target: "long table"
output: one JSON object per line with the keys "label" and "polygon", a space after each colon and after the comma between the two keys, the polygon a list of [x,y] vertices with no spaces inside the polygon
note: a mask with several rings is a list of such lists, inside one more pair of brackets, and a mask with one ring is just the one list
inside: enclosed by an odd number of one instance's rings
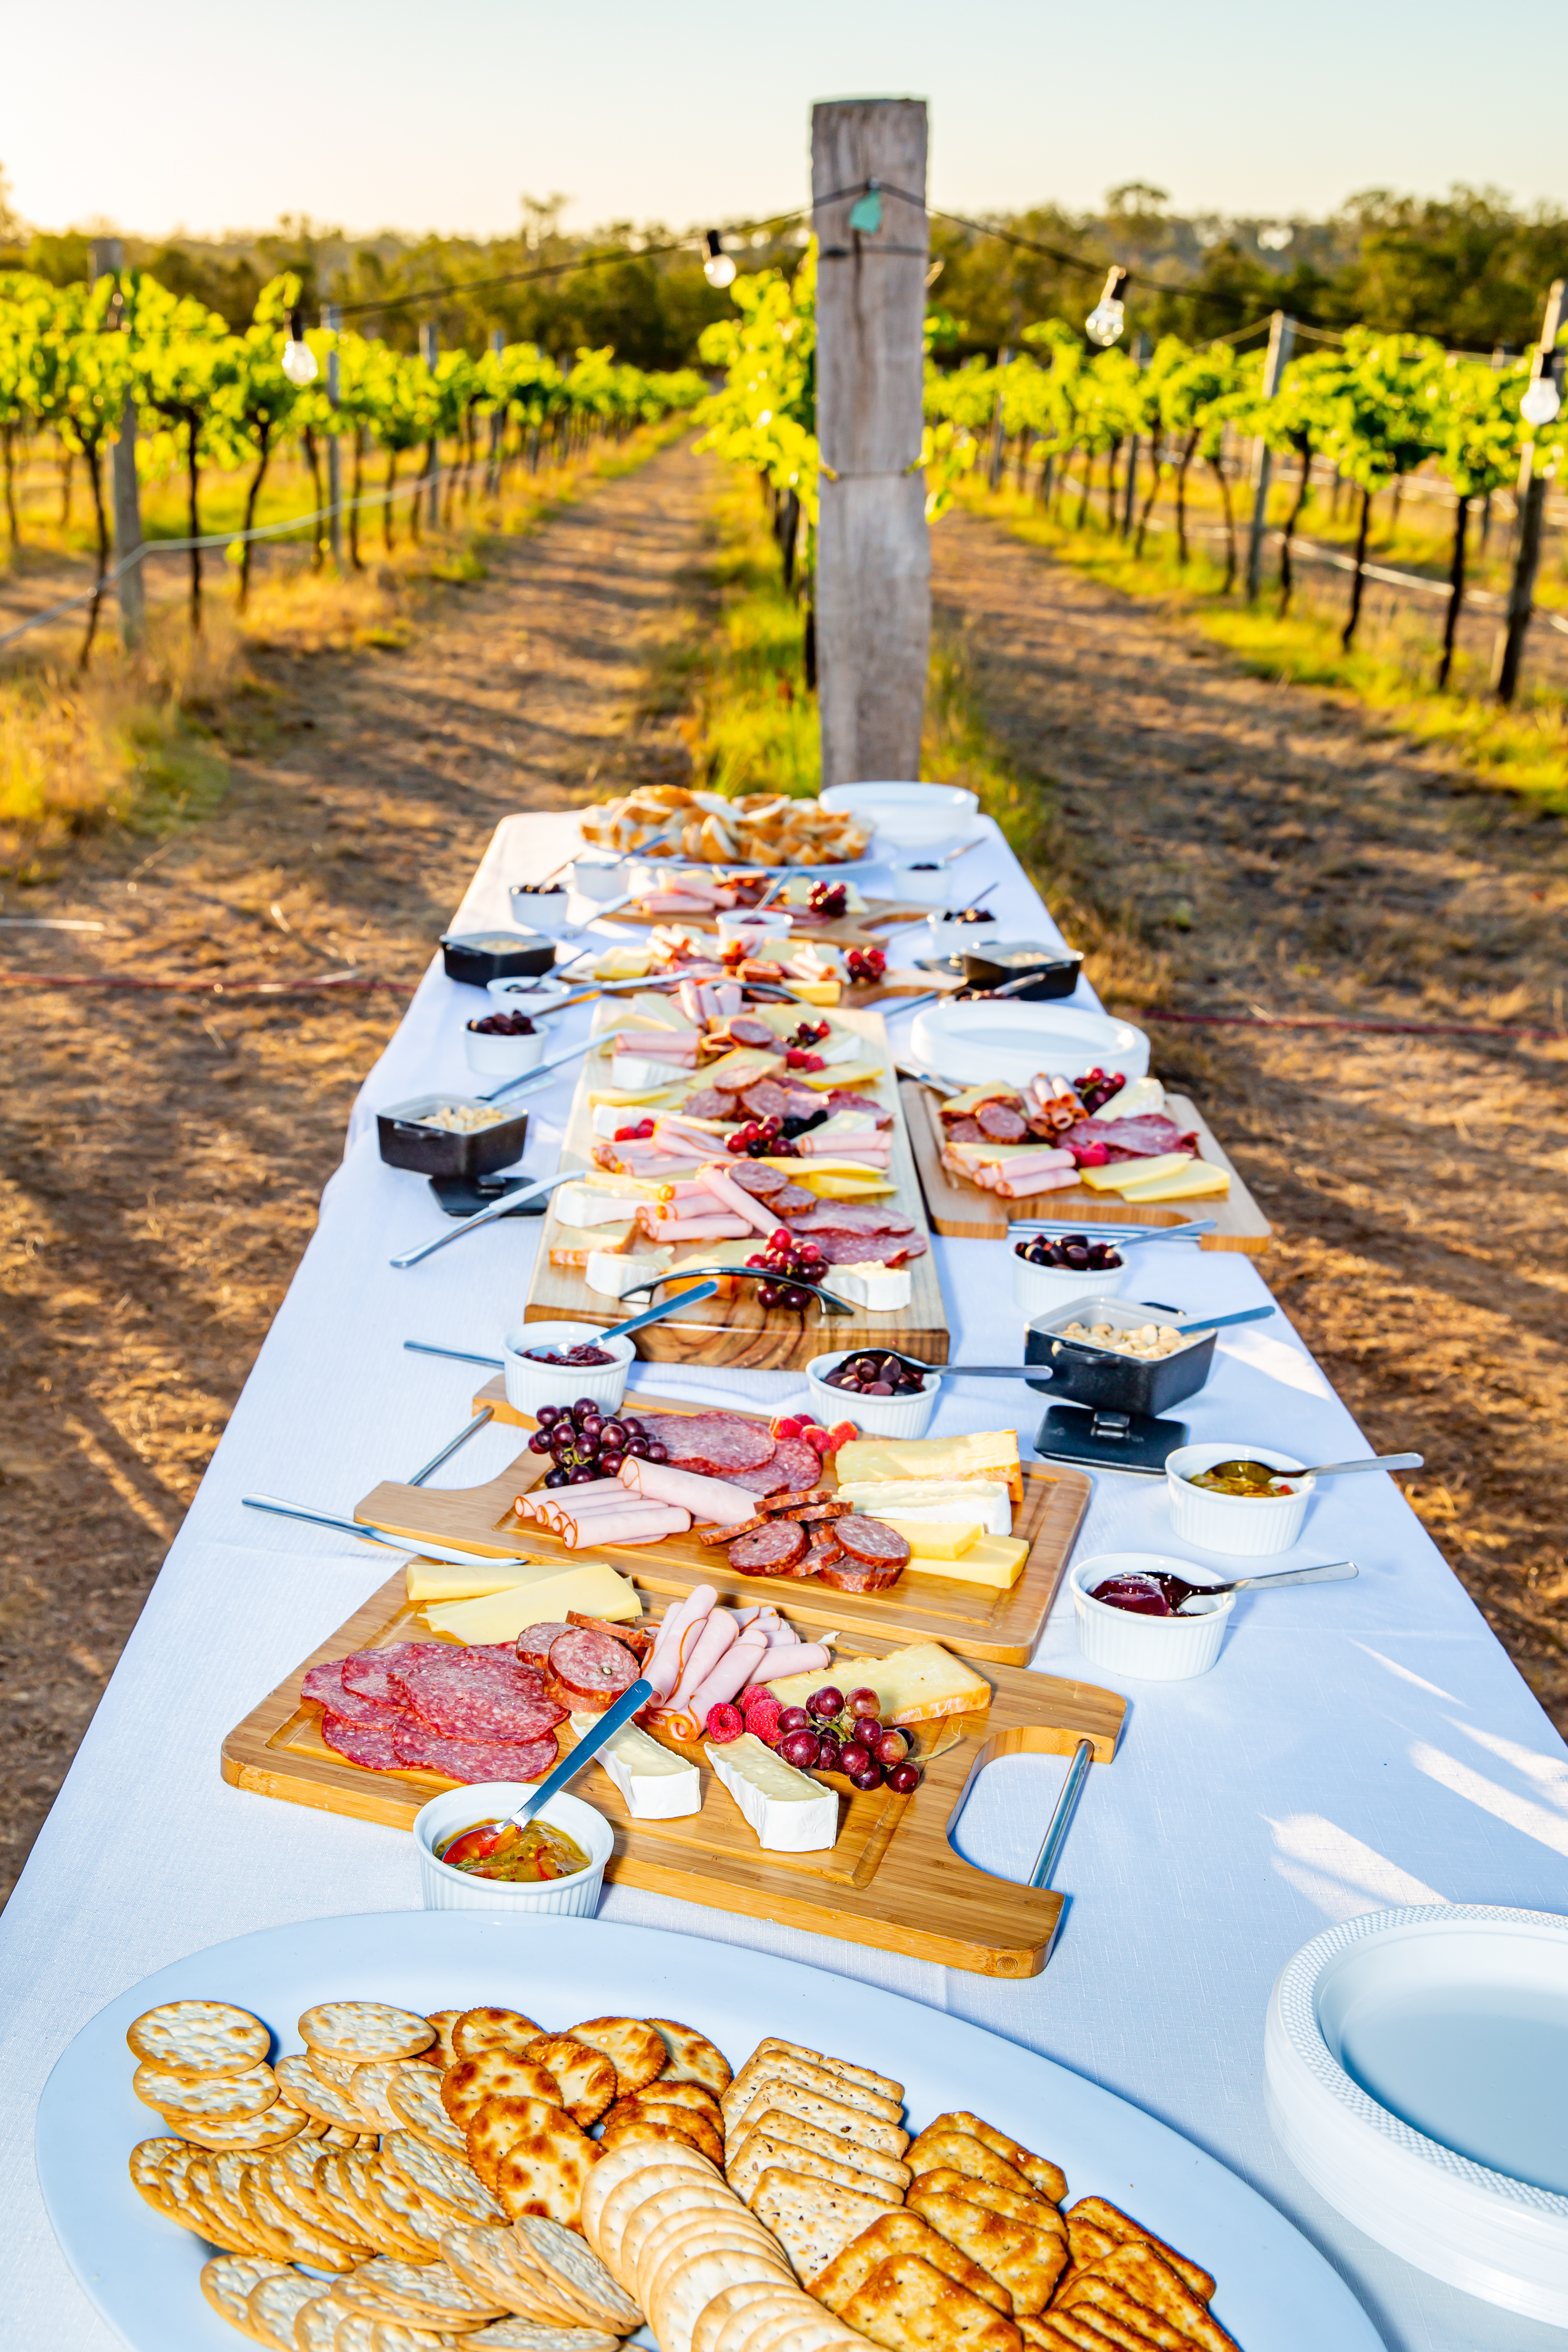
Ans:
{"label": "long table", "polygon": [[[1568,1909],[1568,1752],[1392,1481],[1375,1474],[1322,1487],[1305,1525],[1301,1559],[1356,1559],[1360,1580],[1239,1601],[1216,1668],[1191,1683],[1121,1682],[1081,1659],[1064,1592],[1034,1664],[1122,1689],[1131,1704],[1120,1757],[1092,1772],[1054,1882],[1071,1897],[1064,1931],[1042,1977],[1000,1983],[626,1889],[607,1888],[601,1915],[787,1956],[905,1994],[1048,2054],[1150,2110],[1233,2168],[1292,2219],[1334,2263],[1397,2352],[1542,2352],[1561,2336],[1453,2292],[1384,2252],[1318,2199],[1279,2150],[1263,2110],[1261,2045],[1268,1987],[1289,1955],[1327,1925],[1369,1910],[1441,1900]],[[507,1219],[402,1273],[389,1256],[446,1225],[424,1181],[380,1162],[374,1109],[436,1087],[477,1091],[460,1041],[479,999],[445,978],[437,955],[358,1100],[319,1225],[0,1926],[0,2195],[8,2258],[3,2340],[75,2352],[112,2344],[56,2249],[32,2172],[33,2110],[51,2064],[88,2017],[153,1969],[243,1931],[307,1917],[419,1907],[415,1856],[405,1834],[231,1790],[217,1770],[222,1736],[386,1577],[388,1555],[241,1506],[258,1489],[344,1512],[381,1477],[408,1474],[463,1423],[479,1372],[405,1351],[406,1338],[490,1354],[522,1311],[538,1221]],[[1322,1461],[1365,1450],[1353,1421],[1284,1316],[1222,1334],[1209,1385],[1181,1409],[1196,1439],[1240,1437]],[[1026,1875],[1063,1772],[1052,1759],[1013,1759],[983,1775],[955,1832],[964,1855],[1004,1878]],[[936,1240],[956,1362],[1016,1358],[1020,1338],[997,1244]],[[506,920],[506,884],[541,877],[571,852],[576,822],[565,814],[511,817],[500,827],[455,920],[477,929]],[[1269,1297],[1248,1258],[1158,1242],[1142,1251],[1136,1294],[1213,1313]],[[1173,1549],[1161,1481],[1101,1475],[1079,1552]],[[1055,929],[995,829],[960,868],[971,894],[990,884],[1005,933]],[[576,1068],[532,1094],[524,1171],[542,1175],[555,1165]],[[933,1434],[994,1427],[1005,1389],[950,1375]],[[459,1487],[495,1475],[516,1450],[516,1432],[483,1431],[432,1482]],[[660,1364],[637,1377],[693,1401],[735,1402],[735,1375]],[[805,1401],[799,1374],[744,1375],[748,1402]]]}

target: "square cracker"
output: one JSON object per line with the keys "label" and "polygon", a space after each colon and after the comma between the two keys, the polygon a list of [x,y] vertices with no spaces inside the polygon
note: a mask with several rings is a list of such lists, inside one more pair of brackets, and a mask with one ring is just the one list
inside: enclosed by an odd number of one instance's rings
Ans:
{"label": "square cracker", "polygon": [[[1083,2266],[1122,2243],[1140,2242],[1151,2247],[1182,2279],[1191,2294],[1205,2304],[1212,2299],[1215,2283],[1211,2274],[1181,2254],[1106,2200],[1092,2195],[1079,2200],[1064,2217],[1075,2262]],[[1079,2252],[1077,2233],[1086,2225],[1108,2237],[1112,2243],[1092,2253]]]}
{"label": "square cracker", "polygon": [[898,2125],[869,2115],[839,2100],[775,2078],[758,2084],[749,2105],[726,2126],[726,2148],[737,2147],[760,2124],[764,2114],[776,2113],[791,2114],[843,2141],[894,2159],[902,2159],[909,2144],[909,2135]]}
{"label": "square cracker", "polygon": [[765,2083],[788,2084],[832,2099],[887,2124],[900,2125],[902,2116],[902,2098],[888,2096],[851,2081],[824,2066],[786,2053],[755,2053],[738,2073],[721,2102],[727,2131],[743,2115],[757,2089]]}
{"label": "square cracker", "polygon": [[756,2118],[743,2139],[733,2139],[726,2169],[732,2180],[752,2140],[760,2133],[808,2150],[820,2157],[852,2166],[856,2170],[887,2186],[901,2200],[913,2179],[910,2167],[899,2159],[809,2122],[802,2115],[782,2108],[770,2108]]}
{"label": "square cracker", "polygon": [[784,2168],[843,2188],[875,2196],[887,2207],[897,2207],[902,2200],[900,2190],[858,2168],[852,2160],[853,2152],[846,2146],[841,2156],[825,2156],[786,2136],[779,2136],[760,2129],[750,2134],[726,2168],[731,2186],[750,2203],[763,2173],[771,2168]]}
{"label": "square cracker", "polygon": [[781,2241],[803,2285],[814,2282],[858,2235],[888,2210],[882,2198],[838,2187],[792,2170],[770,2168],[762,2174],[752,2198],[752,2210]]}
{"label": "square cracker", "polygon": [[1045,2308],[1068,2260],[1068,2248],[1059,2235],[981,2207],[948,2190],[922,2189],[919,2180],[910,2191],[910,2207],[1007,2291],[1015,2313],[1037,2314]]}
{"label": "square cracker", "polygon": [[959,2249],[949,2242],[917,2214],[902,2210],[882,2215],[845,2249],[831,2266],[812,2282],[812,2292],[830,2308],[842,2314],[849,2301],[882,2263],[905,2252],[916,2255],[950,2280],[1007,2316],[1011,2314],[1009,2293]]}
{"label": "square cracker", "polygon": [[1021,2352],[1021,2337],[1011,2321],[915,2254],[900,2254],[881,2263],[847,2304],[841,2315],[850,2326],[893,2352]]}
{"label": "square cracker", "polygon": [[1115,2316],[1123,2316],[1117,2298],[1134,2304],[1138,2311],[1137,2322],[1154,2341],[1163,2344],[1173,2333],[1182,2344],[1201,2347],[1203,2352],[1234,2352],[1233,2340],[1171,2267],[1143,2241],[1128,2242],[1089,2268],[1077,2272],[1062,2293],[1062,2307],[1091,2306],[1085,2315],[1093,2321],[1093,2305],[1100,2303]]}
{"label": "square cracker", "polygon": [[858,2064],[826,2054],[781,2038],[769,2036],[763,2039],[752,2053],[753,2059],[768,2054],[791,2056],[830,2071],[865,2089],[902,2104],[904,2085]]}

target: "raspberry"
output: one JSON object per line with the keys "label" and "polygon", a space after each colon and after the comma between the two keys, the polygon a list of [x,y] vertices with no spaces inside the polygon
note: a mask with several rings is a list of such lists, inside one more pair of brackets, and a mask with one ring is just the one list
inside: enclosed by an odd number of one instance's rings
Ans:
{"label": "raspberry", "polygon": [[717,1703],[708,1711],[705,1727],[707,1737],[716,1744],[728,1744],[739,1738],[747,1727],[737,1706],[725,1703]]}
{"label": "raspberry", "polygon": [[771,1748],[776,1744],[779,1735],[779,1720],[783,1711],[780,1701],[765,1692],[748,1708],[744,1720],[744,1728]]}

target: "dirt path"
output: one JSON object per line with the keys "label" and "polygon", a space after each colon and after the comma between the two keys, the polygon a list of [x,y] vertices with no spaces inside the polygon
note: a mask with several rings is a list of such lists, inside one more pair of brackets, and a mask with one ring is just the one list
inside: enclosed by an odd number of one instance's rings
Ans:
{"label": "dirt path", "polygon": [[258,652],[245,753],[217,816],[156,848],[119,835],[80,846],[58,887],[4,893],[0,913],[99,919],[104,934],[0,931],[0,961],[7,971],[203,975],[228,985],[296,982],[349,967],[395,983],[388,991],[274,1001],[6,988],[1,1037],[0,1195],[0,1683],[9,1804],[0,1832],[0,1888],[8,1891],[94,1708],[310,1233],[355,1087],[393,1028],[499,817],[664,774],[681,755],[634,717],[651,643],[674,626],[703,530],[710,470],[681,445],[626,478],[594,488],[534,538],[495,542],[482,583],[441,592],[407,652],[304,657]]}
{"label": "dirt path", "polygon": [[[1041,883],[1092,953],[1091,975],[1118,1008],[1345,1014],[1565,1025],[1562,954],[1568,887],[1568,831],[1500,795],[1473,792],[1334,698],[1251,679],[1211,647],[973,518],[952,514],[933,535],[938,602],[993,724],[1021,769],[1052,782],[1058,816],[1038,844]],[[1263,1269],[1379,1450],[1420,1449],[1427,1470],[1401,1483],[1559,1727],[1567,1728],[1568,1467],[1568,1282],[1560,1244],[1568,1145],[1568,1047],[1154,1023],[1157,1070],[1199,1097],[1276,1224],[1279,1239]]]}

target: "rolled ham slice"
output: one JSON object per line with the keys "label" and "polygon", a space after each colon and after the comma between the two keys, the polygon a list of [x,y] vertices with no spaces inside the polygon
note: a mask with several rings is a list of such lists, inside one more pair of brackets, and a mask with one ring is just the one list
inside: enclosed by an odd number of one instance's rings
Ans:
{"label": "rolled ham slice", "polygon": [[696,1641],[689,1651],[680,1678],[668,1703],[672,1712],[689,1712],[692,1695],[712,1673],[724,1654],[739,1641],[740,1630],[732,1614],[716,1606],[710,1612]]}
{"label": "rolled ham slice", "polygon": [[759,1664],[752,1667],[752,1678],[755,1682],[769,1684],[797,1674],[825,1670],[829,1665],[832,1654],[826,1643],[801,1643],[792,1639],[784,1643],[769,1646]]}
{"label": "rolled ham slice", "polygon": [[686,1710],[702,1728],[710,1707],[730,1701],[752,1680],[768,1647],[764,1631],[755,1623],[743,1629],[734,1642],[692,1691],[686,1704]]}
{"label": "rolled ham slice", "polygon": [[691,1526],[689,1513],[673,1507],[647,1507],[631,1504],[625,1513],[605,1510],[586,1512],[580,1520],[565,1517],[553,1530],[567,1549],[595,1548],[610,1544],[638,1546],[660,1541],[667,1536],[684,1532]]}
{"label": "rolled ham slice", "polygon": [[1037,1193],[1073,1187],[1078,1181],[1077,1170],[1046,1169],[1033,1175],[1020,1176],[1009,1170],[1001,1171],[989,1188],[1004,1198],[1019,1199],[1031,1197]]}
{"label": "rolled ham slice", "polygon": [[661,1242],[711,1240],[745,1237],[755,1229],[738,1216],[714,1215],[710,1217],[672,1216],[658,1213],[661,1204],[653,1204],[654,1213],[649,1215],[649,1204],[643,1204],[637,1213],[639,1229]]}
{"label": "rolled ham slice", "polygon": [[767,1208],[764,1202],[746,1191],[723,1169],[710,1163],[700,1170],[697,1181],[723,1210],[742,1218],[762,1234],[770,1234],[784,1222]]}
{"label": "rolled ham slice", "polygon": [[717,983],[711,991],[716,1000],[720,1017],[729,1019],[741,1013],[744,1000],[743,988],[738,983],[726,981]]}
{"label": "rolled ham slice", "polygon": [[730,1482],[631,1455],[625,1456],[617,1480],[611,1482],[647,1500],[686,1509],[694,1519],[718,1526],[737,1526],[756,1514],[755,1494]]}
{"label": "rolled ham slice", "polygon": [[684,1600],[669,1608],[657,1629],[653,1649],[645,1665],[646,1676],[667,1700],[678,1685],[704,1624],[718,1598],[716,1588],[706,1584],[696,1586]]}

